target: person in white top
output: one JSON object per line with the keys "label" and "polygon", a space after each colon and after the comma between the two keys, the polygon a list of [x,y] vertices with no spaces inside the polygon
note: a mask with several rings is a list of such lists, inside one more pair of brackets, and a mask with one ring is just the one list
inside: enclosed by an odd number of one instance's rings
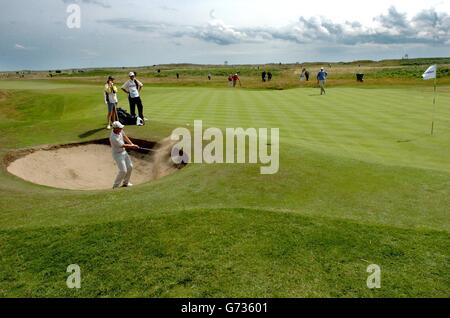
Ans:
{"label": "person in white top", "polygon": [[104,94],[105,104],[107,105],[108,109],[108,114],[107,118],[108,122],[107,129],[111,129],[111,125],[113,122],[118,120],[117,116],[116,115],[116,108],[118,103],[118,99],[117,94],[118,90],[114,83],[114,78],[110,76],[109,76],[104,88]]}
{"label": "person in white top", "polygon": [[136,113],[135,109],[137,105],[139,117],[144,121],[148,120],[144,117],[143,110],[143,106],[142,101],[140,96],[140,92],[143,86],[141,82],[137,80],[134,72],[129,73],[130,80],[129,80],[123,84],[122,89],[128,96],[129,103],[130,107],[130,112],[133,117],[136,117]]}
{"label": "person in white top", "polygon": [[131,187],[132,185],[130,182],[133,166],[132,162],[126,150],[129,149],[139,149],[140,147],[136,145],[124,134],[123,130],[124,126],[120,122],[116,121],[112,125],[113,130],[110,137],[110,142],[112,149],[112,155],[118,167],[119,171],[116,178],[114,183],[113,188],[114,189],[121,187]]}

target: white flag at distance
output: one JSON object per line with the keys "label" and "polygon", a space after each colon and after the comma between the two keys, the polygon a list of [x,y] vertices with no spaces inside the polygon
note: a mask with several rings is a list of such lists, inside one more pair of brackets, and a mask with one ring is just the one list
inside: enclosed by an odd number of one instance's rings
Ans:
{"label": "white flag at distance", "polygon": [[422,76],[424,80],[436,79],[437,77],[437,65],[433,65],[429,67]]}

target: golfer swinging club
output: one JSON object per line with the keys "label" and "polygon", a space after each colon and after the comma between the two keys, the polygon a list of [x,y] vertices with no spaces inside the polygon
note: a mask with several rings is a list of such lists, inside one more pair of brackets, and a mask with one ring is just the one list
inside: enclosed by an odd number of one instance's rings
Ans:
{"label": "golfer swinging club", "polygon": [[124,126],[119,121],[115,121],[112,126],[113,130],[110,137],[110,142],[112,149],[112,155],[118,167],[119,171],[113,186],[113,190],[120,187],[132,187],[130,180],[133,168],[133,165],[129,156],[126,150],[129,149],[139,149],[140,147],[136,145],[124,134],[123,130]]}

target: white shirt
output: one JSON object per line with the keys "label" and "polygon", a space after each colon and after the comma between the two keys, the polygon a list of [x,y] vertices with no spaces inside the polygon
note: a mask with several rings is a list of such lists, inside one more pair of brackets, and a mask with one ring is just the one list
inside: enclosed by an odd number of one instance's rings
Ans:
{"label": "white shirt", "polygon": [[[136,98],[140,96],[139,92],[139,88],[144,86],[143,85],[140,81],[139,82],[136,78],[134,81],[130,79],[122,86],[122,88],[128,91],[130,95],[131,98]],[[138,85],[138,88],[136,85],[135,80],[136,81]]]}
{"label": "white shirt", "polygon": [[119,134],[114,133],[114,131],[112,131],[110,138],[110,142],[112,149],[113,154],[119,154],[124,152],[125,150],[124,146],[125,144],[123,137],[123,132],[122,132]]}

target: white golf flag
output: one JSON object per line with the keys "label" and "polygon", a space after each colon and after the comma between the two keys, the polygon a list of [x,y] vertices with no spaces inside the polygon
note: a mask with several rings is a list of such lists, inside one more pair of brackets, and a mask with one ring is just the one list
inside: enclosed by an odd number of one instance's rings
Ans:
{"label": "white golf flag", "polygon": [[422,76],[424,80],[436,79],[437,77],[437,65],[433,65],[429,67]]}

